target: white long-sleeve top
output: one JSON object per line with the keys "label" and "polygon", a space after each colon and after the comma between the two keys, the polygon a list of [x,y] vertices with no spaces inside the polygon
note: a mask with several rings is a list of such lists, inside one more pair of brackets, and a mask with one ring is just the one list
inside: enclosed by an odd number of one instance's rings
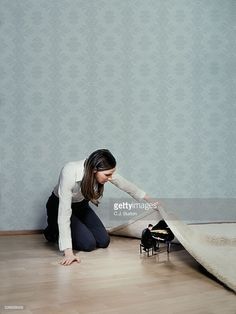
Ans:
{"label": "white long-sleeve top", "polygon": [[[81,192],[80,184],[83,177],[84,171],[84,164],[85,160],[80,160],[67,163],[61,170],[58,182],[53,191],[55,195],[59,197],[58,221],[59,231],[59,249],[62,251],[68,248],[72,248],[72,241],[71,236],[70,221],[72,213],[71,203],[83,201],[84,197]],[[120,189],[124,191],[137,200],[143,199],[146,193],[135,185],[127,180],[117,173],[116,172],[112,175],[112,179],[108,182],[110,182]]]}

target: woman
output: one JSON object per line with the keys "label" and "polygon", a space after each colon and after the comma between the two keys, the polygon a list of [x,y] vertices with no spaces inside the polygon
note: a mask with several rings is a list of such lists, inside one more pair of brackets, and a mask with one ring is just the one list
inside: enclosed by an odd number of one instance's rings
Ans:
{"label": "woman", "polygon": [[59,239],[59,249],[64,252],[64,257],[60,263],[63,265],[69,265],[74,261],[80,262],[79,256],[74,254],[73,250],[91,251],[97,247],[104,248],[108,246],[110,241],[109,236],[104,226],[101,221],[89,205],[89,200],[97,206],[103,194],[104,184],[108,181],[138,200],[143,199],[150,202],[150,199],[145,192],[116,173],[116,160],[109,150],[105,149],[100,149],[93,152],[87,159],[79,161],[67,163],[61,171],[58,183],[48,200],[47,205],[48,227],[44,230],[44,234],[47,240],[51,242],[57,242]]}

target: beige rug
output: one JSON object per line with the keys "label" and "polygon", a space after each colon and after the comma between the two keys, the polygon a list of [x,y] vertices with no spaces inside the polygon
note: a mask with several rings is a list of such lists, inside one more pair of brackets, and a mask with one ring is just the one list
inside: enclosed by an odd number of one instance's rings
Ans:
{"label": "beige rug", "polygon": [[178,240],[193,257],[206,269],[227,286],[236,292],[236,223],[213,223],[188,225],[172,214],[167,212],[161,207],[159,208],[160,214],[154,210],[142,214],[125,224],[109,229],[110,234],[134,237],[140,238],[141,231],[150,223],[155,224],[163,217],[175,235],[175,240]]}

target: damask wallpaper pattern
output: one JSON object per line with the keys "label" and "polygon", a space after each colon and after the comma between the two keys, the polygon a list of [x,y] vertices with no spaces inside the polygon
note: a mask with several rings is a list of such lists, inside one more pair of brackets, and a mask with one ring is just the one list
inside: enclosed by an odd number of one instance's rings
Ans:
{"label": "damask wallpaper pattern", "polygon": [[[231,198],[236,196],[235,161],[236,144],[235,73],[235,20],[236,6],[233,0],[31,0],[0,0],[0,174],[0,230],[32,229],[44,227],[45,221],[45,203],[58,178],[61,167],[68,161],[82,159],[95,149],[105,147],[110,149],[117,158],[120,173],[154,196],[171,198],[216,197]],[[114,192],[108,187],[106,198]]]}

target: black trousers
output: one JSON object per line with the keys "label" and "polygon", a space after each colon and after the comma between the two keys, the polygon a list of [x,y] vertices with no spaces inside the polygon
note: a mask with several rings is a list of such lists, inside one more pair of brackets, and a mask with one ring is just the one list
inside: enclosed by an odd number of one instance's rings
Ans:
{"label": "black trousers", "polygon": [[[72,203],[71,229],[72,243],[73,249],[81,251],[91,251],[98,247],[101,248],[105,248],[109,245],[110,239],[108,234],[102,222],[89,205],[88,201],[84,200],[77,203]],[[48,241],[53,242],[57,242],[59,234],[58,223],[58,213],[59,199],[53,192],[48,200],[46,205],[47,211],[47,219],[48,225],[44,232],[45,237]]]}

